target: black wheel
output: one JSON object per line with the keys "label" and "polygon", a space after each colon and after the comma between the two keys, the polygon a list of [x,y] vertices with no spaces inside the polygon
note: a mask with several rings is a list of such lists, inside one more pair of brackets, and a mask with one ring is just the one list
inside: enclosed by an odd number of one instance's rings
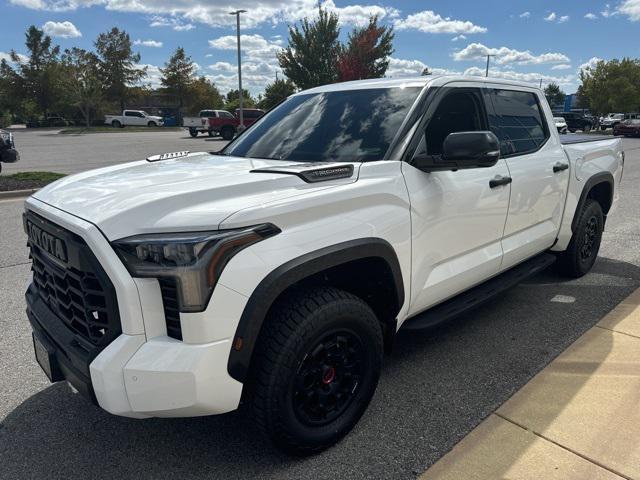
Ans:
{"label": "black wheel", "polygon": [[209,137],[213,137],[214,136],[214,132],[212,130],[208,130],[208,135]]}
{"label": "black wheel", "polygon": [[383,352],[382,330],[376,315],[362,299],[333,287],[293,292],[278,302],[263,328],[257,348],[253,381],[253,406],[257,423],[266,436],[280,449],[295,455],[309,455],[320,451],[334,444],[350,431],[365,411],[377,386],[381,368]]}
{"label": "black wheel", "polygon": [[149,127],[157,127],[157,126],[156,122],[152,121],[149,121],[147,125]]}
{"label": "black wheel", "polygon": [[121,128],[122,125],[120,121],[116,120],[113,120],[111,124],[113,128]]}
{"label": "black wheel", "polygon": [[221,135],[224,140],[229,140],[233,139],[235,132],[233,128],[226,127],[221,130]]}
{"label": "black wheel", "polygon": [[576,131],[576,129],[571,129],[570,127],[569,132],[571,133],[575,133]]}
{"label": "black wheel", "polygon": [[194,138],[198,136],[198,131],[196,129],[190,128],[189,131],[190,136]]}
{"label": "black wheel", "polygon": [[604,217],[602,209],[599,203],[592,199],[587,199],[583,207],[581,212],[578,212],[579,217],[571,240],[566,251],[561,253],[556,264],[558,272],[569,277],[577,278],[582,276],[589,272],[596,260],[600,246],[604,225]]}

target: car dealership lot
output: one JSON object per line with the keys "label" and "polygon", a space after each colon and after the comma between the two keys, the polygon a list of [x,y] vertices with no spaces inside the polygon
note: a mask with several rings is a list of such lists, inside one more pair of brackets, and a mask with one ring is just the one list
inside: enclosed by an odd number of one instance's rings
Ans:
{"label": "car dealership lot", "polygon": [[[2,476],[9,478],[36,477],[109,477],[118,476],[206,478],[412,478],[420,474],[517,389],[640,284],[640,192],[640,140],[624,140],[627,156],[618,209],[608,221],[600,258],[591,274],[578,280],[564,281],[551,272],[543,273],[449,325],[432,332],[400,334],[392,357],[387,357],[380,385],[369,410],[353,433],[335,447],[315,457],[301,460],[281,456],[262,443],[250,421],[238,414],[196,419],[156,419],[140,421],[111,416],[71,393],[65,384],[49,385],[33,358],[30,332],[24,312],[23,292],[29,269],[21,220],[22,201],[0,201],[0,360],[0,461]],[[75,137],[44,132],[25,132],[18,140],[24,163],[11,166],[27,170],[75,171],[140,158],[167,150],[218,150],[223,143],[203,137],[191,140],[185,132],[93,134]]]}
{"label": "car dealership lot", "polygon": [[186,130],[169,129],[165,131],[129,131],[125,128],[106,133],[68,134],[59,134],[59,129],[22,129],[14,131],[16,146],[21,156],[20,161],[14,164],[3,164],[3,173],[12,173],[20,171],[50,171],[60,173],[72,173],[145,158],[154,154],[179,151],[216,151],[221,149],[227,142],[218,137],[199,136],[192,139]]}

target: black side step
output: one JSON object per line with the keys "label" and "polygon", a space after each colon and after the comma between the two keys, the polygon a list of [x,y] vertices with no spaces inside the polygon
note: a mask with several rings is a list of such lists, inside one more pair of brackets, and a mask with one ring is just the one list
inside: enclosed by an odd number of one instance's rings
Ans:
{"label": "black side step", "polygon": [[494,296],[514,286],[529,277],[545,269],[555,262],[556,258],[553,254],[543,253],[524,262],[499,275],[428,310],[406,321],[401,328],[407,330],[417,330],[428,329],[462,314],[480,305],[489,300]]}

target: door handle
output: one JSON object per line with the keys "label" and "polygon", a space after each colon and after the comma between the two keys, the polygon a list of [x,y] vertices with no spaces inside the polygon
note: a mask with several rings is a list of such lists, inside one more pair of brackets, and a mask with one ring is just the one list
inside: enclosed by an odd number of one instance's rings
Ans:
{"label": "door handle", "polygon": [[569,168],[569,165],[565,163],[557,162],[553,167],[553,172],[556,173],[563,171]]}
{"label": "door handle", "polygon": [[497,176],[490,180],[489,184],[490,188],[495,188],[499,186],[510,184],[512,182],[512,178],[507,176],[503,176],[497,175]]}

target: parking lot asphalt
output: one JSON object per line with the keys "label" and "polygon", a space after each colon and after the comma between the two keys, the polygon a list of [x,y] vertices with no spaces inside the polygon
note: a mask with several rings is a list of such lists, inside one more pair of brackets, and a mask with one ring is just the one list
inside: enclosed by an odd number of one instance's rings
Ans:
{"label": "parking lot asphalt", "polygon": [[217,417],[137,420],[115,417],[86,402],[62,383],[50,385],[33,358],[30,330],[24,312],[23,292],[30,271],[21,223],[22,201],[0,201],[0,462],[0,478],[221,478],[297,479],[302,478],[404,479],[416,478],[568,346],[603,317],[640,284],[640,140],[624,140],[627,156],[618,209],[608,219],[600,256],[592,272],[579,280],[564,280],[550,270],[537,275],[450,324],[428,332],[399,333],[394,353],[386,358],[380,383],[372,403],[355,430],[336,446],[314,457],[303,459],[285,457],[264,443],[244,410]]}
{"label": "parking lot asphalt", "polygon": [[227,143],[219,137],[209,137],[202,134],[195,138],[190,137],[186,130],[167,129],[166,131],[129,131],[125,128],[108,133],[60,134],[58,129],[19,129],[14,131],[16,146],[21,156],[20,161],[14,164],[2,164],[2,173],[13,173],[23,171],[48,171],[68,174],[120,163],[144,159],[151,155],[179,151],[218,151]]}

